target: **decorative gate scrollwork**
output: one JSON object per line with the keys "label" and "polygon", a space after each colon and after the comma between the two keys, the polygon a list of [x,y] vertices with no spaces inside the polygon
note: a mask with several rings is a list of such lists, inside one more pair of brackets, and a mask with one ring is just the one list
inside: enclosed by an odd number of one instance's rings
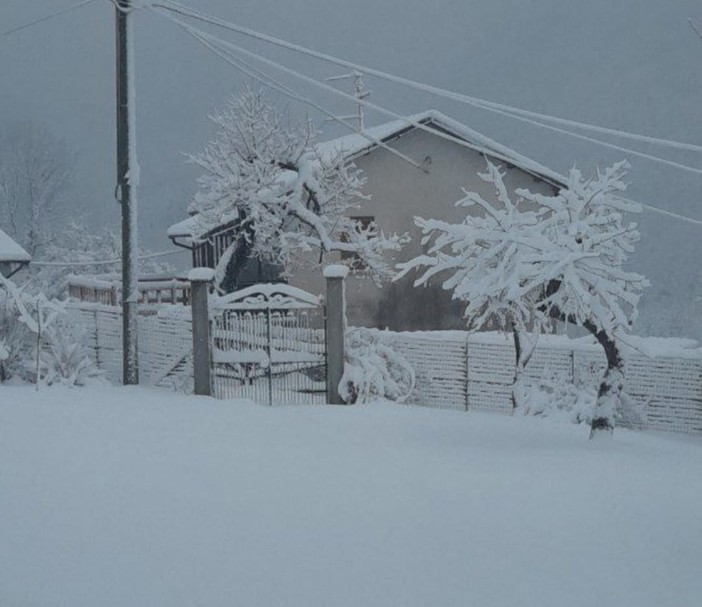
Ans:
{"label": "decorative gate scrollwork", "polygon": [[220,398],[245,398],[268,404],[325,403],[326,360],[325,339],[325,309],[321,298],[286,284],[259,284],[215,299],[211,305],[211,328],[214,395]]}

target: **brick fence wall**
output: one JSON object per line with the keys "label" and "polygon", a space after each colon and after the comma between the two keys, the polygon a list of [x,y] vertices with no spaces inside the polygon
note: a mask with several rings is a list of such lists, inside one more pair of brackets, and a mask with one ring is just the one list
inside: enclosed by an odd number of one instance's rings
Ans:
{"label": "brick fence wall", "polygon": [[[511,409],[510,395],[514,366],[514,351],[511,338],[500,333],[469,333],[458,331],[402,333],[378,331],[381,340],[406,357],[416,370],[416,388],[407,402],[429,407],[509,413]],[[627,392],[644,418],[639,427],[656,430],[702,434],[702,349],[675,349],[665,345],[670,340],[658,340],[659,346],[650,347],[655,356],[631,350],[626,358]],[[142,383],[187,388],[192,386],[191,329],[190,309],[184,306],[162,306],[139,317],[139,343]],[[575,384],[596,386],[605,367],[604,354],[599,346],[560,336],[542,336],[526,371],[526,378],[535,380],[554,373]],[[85,327],[87,343],[93,358],[111,381],[121,381],[121,312],[119,308],[94,304],[78,304],[71,310]],[[637,340],[645,345],[648,340]]]}
{"label": "brick fence wall", "polygon": [[[429,407],[504,412],[511,412],[510,395],[514,369],[514,350],[511,337],[498,333],[480,333],[471,335],[458,331],[403,333],[378,331],[382,341],[404,355],[414,367],[417,380],[415,390],[408,402]],[[702,349],[672,351],[670,347],[659,349],[667,353],[651,356],[631,349],[626,358],[627,392],[642,415],[644,428],[677,432],[702,433]],[[534,379],[556,373],[577,384],[596,387],[605,367],[604,354],[599,346],[560,336],[542,336],[526,371],[526,378]],[[657,340],[664,344],[668,340]]]}

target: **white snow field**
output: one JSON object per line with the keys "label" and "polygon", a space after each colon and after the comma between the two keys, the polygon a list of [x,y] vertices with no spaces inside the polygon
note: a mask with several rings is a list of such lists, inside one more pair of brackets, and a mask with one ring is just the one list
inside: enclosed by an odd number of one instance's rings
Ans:
{"label": "white snow field", "polygon": [[613,438],[589,442],[587,428],[545,420],[435,410],[396,405],[265,407],[241,401],[224,402],[147,389],[95,386],[79,389],[0,386],[0,606],[99,606],[395,606],[681,607],[702,605],[702,442],[697,438],[646,434],[617,429]]}

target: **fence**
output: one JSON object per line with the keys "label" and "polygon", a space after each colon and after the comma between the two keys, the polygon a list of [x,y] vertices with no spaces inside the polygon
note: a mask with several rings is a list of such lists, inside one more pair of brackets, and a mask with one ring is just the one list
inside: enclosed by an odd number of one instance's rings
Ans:
{"label": "fence", "polygon": [[[208,281],[197,277],[193,282],[190,306],[160,304],[141,307],[138,322],[138,336],[140,379],[142,383],[188,389],[195,385],[195,393],[212,394],[220,398],[246,398],[269,404],[277,403],[330,402],[327,397],[326,314],[320,298],[284,284],[254,286],[223,297],[207,297]],[[87,301],[71,303],[70,312],[86,329],[88,347],[93,360],[111,381],[119,382],[122,375],[122,316],[120,307]],[[339,325],[334,335],[343,335],[343,327]],[[212,309],[208,315],[207,299],[212,301]]]}
{"label": "fence", "polygon": [[[157,309],[143,311],[138,318],[138,342],[140,362],[140,379],[142,383],[183,389],[192,384],[192,335],[190,309],[182,306],[162,306]],[[69,312],[85,329],[87,346],[92,359],[109,380],[116,383],[120,382],[122,377],[122,316],[120,307],[82,302],[70,304]]]}
{"label": "fence", "polygon": [[[219,398],[242,397],[267,402],[323,402],[322,382],[326,371],[328,402],[332,402],[340,376],[331,378],[330,368],[341,369],[343,362],[343,322],[331,322],[335,334],[331,340],[322,308],[308,300],[290,308],[262,303],[260,291],[252,301],[247,290],[234,305],[226,305],[212,313],[212,387]],[[401,333],[379,331],[380,340],[408,358],[416,373],[416,388],[407,402],[432,407],[510,413],[514,358],[512,340],[501,334],[448,331]],[[630,426],[675,432],[702,433],[702,350],[668,346],[673,340],[651,340],[631,338],[639,345],[628,354],[626,367],[627,391],[642,417],[623,420]],[[138,321],[141,382],[182,388],[192,385],[192,320],[190,307],[179,305],[148,306]],[[526,378],[535,380],[554,373],[576,385],[596,386],[606,365],[601,347],[561,336],[542,336],[526,371]],[[85,302],[73,304],[72,313],[77,314],[87,329],[88,343],[95,362],[113,382],[121,379],[121,316],[120,307]],[[337,298],[328,311],[343,310],[343,279],[332,272],[327,279],[341,288],[339,292],[328,288],[328,296]],[[324,358],[336,361],[327,369]],[[650,356],[641,352],[648,347]]]}
{"label": "fence", "polygon": [[[470,334],[458,331],[403,333],[379,331],[380,340],[405,356],[415,369],[416,387],[408,403],[432,407],[509,413],[511,409],[510,399],[514,366],[514,349],[510,338],[494,333]],[[702,433],[702,350],[668,349],[667,353],[661,349],[661,343],[669,340],[657,340],[650,355],[632,350],[626,358],[627,393],[642,416],[641,420],[623,419],[623,425],[675,432]],[[605,359],[600,347],[562,336],[542,336],[526,369],[526,378],[535,380],[554,373],[575,384],[596,386],[605,368]],[[650,344],[650,340],[636,338],[640,350]]]}

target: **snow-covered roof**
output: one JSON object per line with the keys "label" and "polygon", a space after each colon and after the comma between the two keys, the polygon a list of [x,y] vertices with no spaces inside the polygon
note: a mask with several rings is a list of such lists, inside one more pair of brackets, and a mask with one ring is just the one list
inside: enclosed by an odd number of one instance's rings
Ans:
{"label": "snow-covered roof", "polygon": [[413,123],[421,124],[430,128],[434,127],[464,141],[467,146],[475,150],[516,166],[527,172],[558,185],[565,183],[564,177],[544,166],[495,141],[434,109],[430,109],[420,113],[365,129],[365,136],[359,133],[353,133],[317,145],[317,150],[323,158],[330,158],[339,153],[350,159],[367,153],[377,147],[375,140],[385,143],[400,135],[417,128]]}
{"label": "snow-covered roof", "polygon": [[4,231],[0,229],[0,262],[4,262],[27,263],[31,261],[31,256],[18,244],[8,235]]}
{"label": "snow-covered roof", "polygon": [[167,236],[170,238],[186,237],[188,238],[192,237],[193,229],[195,228],[198,221],[197,216],[193,215],[170,226],[167,230]]}
{"label": "snow-covered roof", "polygon": [[[564,177],[542,165],[495,141],[434,109],[430,109],[420,113],[365,129],[365,136],[359,133],[354,133],[317,144],[316,149],[322,160],[328,160],[341,153],[349,160],[369,152],[377,147],[376,141],[387,142],[409,131],[418,128],[412,123],[418,123],[448,134],[465,142],[467,147],[513,165],[531,174],[555,185],[562,186],[566,181]],[[167,234],[168,238],[191,238],[198,221],[197,216],[192,216],[168,227]],[[284,182],[291,178],[285,170],[281,175]],[[227,222],[223,220],[221,225]]]}
{"label": "snow-covered roof", "polygon": [[[202,230],[197,213],[170,226],[166,233],[169,238],[178,238],[191,239],[194,235]],[[297,173],[287,169],[283,169],[276,178],[276,183],[284,186],[292,184],[297,177]],[[236,220],[238,215],[236,211],[228,214],[224,214],[219,221],[219,226],[223,226]],[[259,191],[261,195],[271,191],[265,187]]]}
{"label": "snow-covered roof", "polygon": [[[203,226],[198,214],[195,214],[177,223],[170,226],[167,231],[167,236],[172,239],[177,238],[182,238],[186,242],[197,234],[202,234]],[[233,223],[236,219],[238,215],[235,208],[233,212],[220,214],[212,229],[208,232],[214,232]]]}

